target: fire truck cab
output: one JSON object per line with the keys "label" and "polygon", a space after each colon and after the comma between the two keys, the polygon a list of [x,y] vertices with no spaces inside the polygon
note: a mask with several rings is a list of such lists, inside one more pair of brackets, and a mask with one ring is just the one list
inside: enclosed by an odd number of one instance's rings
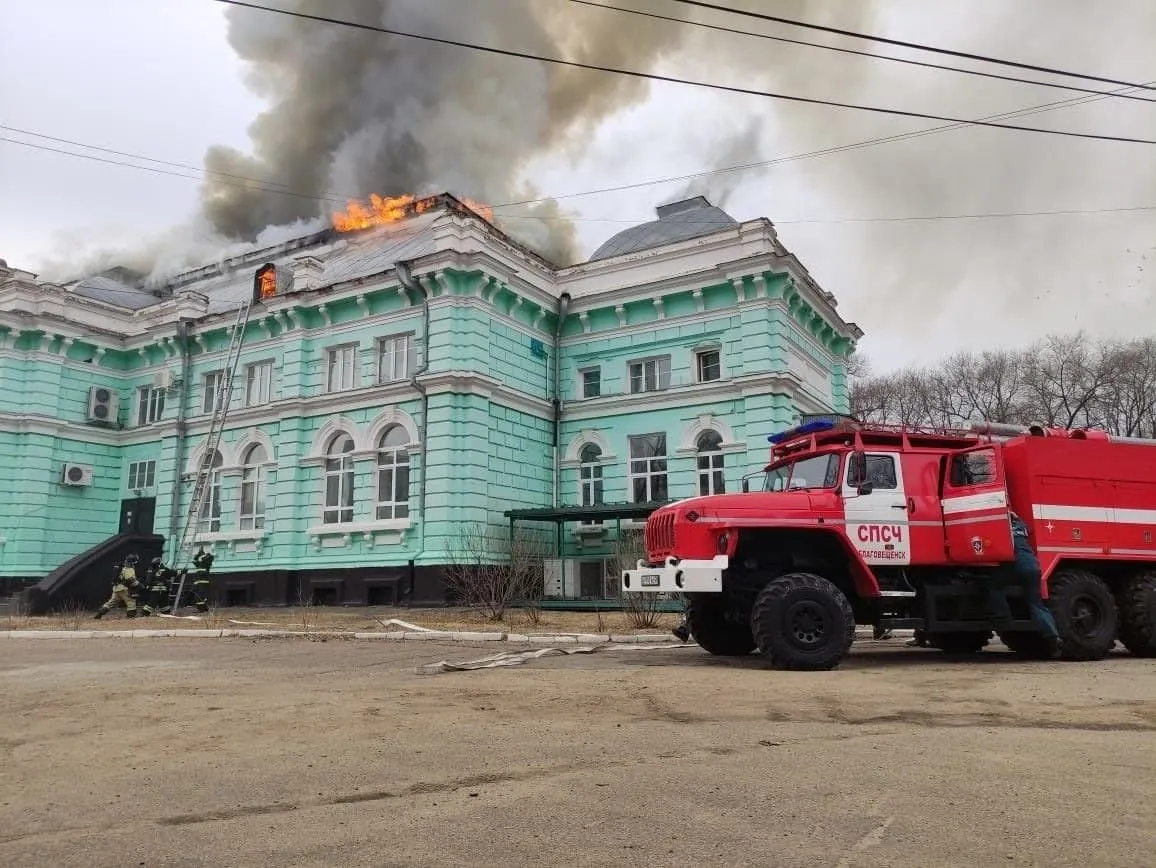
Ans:
{"label": "fire truck cab", "polygon": [[[688,624],[696,642],[713,655],[747,655],[756,650],[782,669],[831,669],[850,651],[857,624],[919,630],[943,652],[965,654],[982,651],[997,630],[1004,645],[1019,656],[1046,657],[1046,642],[1033,621],[1023,589],[1006,579],[1014,554],[1011,512],[1025,521],[1042,569],[1041,595],[1056,619],[1065,659],[1095,660],[1107,656],[1118,640],[1135,655],[1156,655],[1156,440],[1112,437],[1101,431],[981,424],[966,430],[930,430],[865,424],[846,417],[823,417],[771,437],[771,461],[754,487],[744,478],[742,492],[692,498],[664,506],[650,516],[645,531],[647,559],[621,575],[623,593],[677,593],[688,598]],[[990,608],[992,584],[1006,594],[1014,621],[997,623]]]}

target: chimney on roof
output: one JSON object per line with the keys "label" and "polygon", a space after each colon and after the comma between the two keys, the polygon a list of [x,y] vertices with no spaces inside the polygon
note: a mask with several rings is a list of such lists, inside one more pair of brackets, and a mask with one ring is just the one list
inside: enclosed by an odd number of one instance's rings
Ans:
{"label": "chimney on roof", "polygon": [[706,208],[711,208],[711,203],[703,196],[697,196],[681,200],[656,207],[656,211],[659,221],[678,213]]}
{"label": "chimney on roof", "polygon": [[324,270],[322,261],[314,255],[306,255],[292,259],[292,285],[294,291],[306,291],[320,288],[323,282]]}

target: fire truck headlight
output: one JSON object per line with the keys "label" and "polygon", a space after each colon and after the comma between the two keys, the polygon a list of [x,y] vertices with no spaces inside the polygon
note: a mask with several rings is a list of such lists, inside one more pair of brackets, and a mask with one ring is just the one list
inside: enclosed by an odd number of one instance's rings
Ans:
{"label": "fire truck headlight", "polygon": [[718,552],[721,554],[727,552],[729,545],[729,536],[727,533],[723,533],[718,536],[717,540]]}

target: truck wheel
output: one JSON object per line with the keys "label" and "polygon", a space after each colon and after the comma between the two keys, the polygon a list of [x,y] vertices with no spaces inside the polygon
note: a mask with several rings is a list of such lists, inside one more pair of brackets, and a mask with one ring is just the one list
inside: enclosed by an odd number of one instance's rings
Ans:
{"label": "truck wheel", "polygon": [[778,667],[795,670],[828,670],[834,668],[848,652],[854,639],[855,619],[849,602],[841,590],[825,578],[807,573],[791,573],[775,579],[763,588],[756,599],[751,616],[752,631],[760,651]]}
{"label": "truck wheel", "polygon": [[1118,605],[1120,618],[1119,639],[1132,654],[1141,657],[1156,657],[1156,572],[1147,572],[1132,577],[1125,583],[1118,596]]}
{"label": "truck wheel", "polygon": [[1018,632],[1003,632],[999,633],[1000,640],[1009,650],[1018,656],[1026,659],[1039,660],[1050,659],[1051,651],[1048,643],[1040,633],[1016,631]]}
{"label": "truck wheel", "polygon": [[968,631],[964,632],[934,633],[929,636],[929,644],[947,654],[960,655],[968,655],[981,652],[987,645],[992,635],[991,631]]}
{"label": "truck wheel", "polygon": [[1103,660],[1115,645],[1118,617],[1115,600],[1107,584],[1093,573],[1078,569],[1068,569],[1057,572],[1049,579],[1049,598],[1047,602],[1053,613],[1063,645],[1061,657],[1074,660]]}
{"label": "truck wheel", "polygon": [[691,597],[687,616],[692,639],[709,653],[720,656],[746,656],[756,649],[755,641],[747,620],[729,609],[725,599],[720,599],[718,594]]}

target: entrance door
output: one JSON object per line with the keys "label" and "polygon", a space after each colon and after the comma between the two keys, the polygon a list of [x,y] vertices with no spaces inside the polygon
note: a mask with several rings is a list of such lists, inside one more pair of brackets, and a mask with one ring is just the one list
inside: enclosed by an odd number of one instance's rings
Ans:
{"label": "entrance door", "polygon": [[135,498],[122,500],[121,504],[119,532],[140,535],[148,535],[154,532],[156,497],[152,498]]}
{"label": "entrance door", "polygon": [[1010,561],[1014,559],[1014,548],[1011,531],[1008,496],[1001,452],[993,446],[987,445],[949,454],[942,495],[947,557],[951,563],[974,564]]}
{"label": "entrance door", "polygon": [[[866,480],[856,479],[853,469],[854,454],[847,454],[844,476],[843,495],[847,535],[867,565],[902,566],[911,563],[911,550],[908,505],[905,493],[901,463],[896,453],[868,453],[866,455]],[[871,483],[871,491],[866,494],[858,494],[858,488],[862,482]]]}

